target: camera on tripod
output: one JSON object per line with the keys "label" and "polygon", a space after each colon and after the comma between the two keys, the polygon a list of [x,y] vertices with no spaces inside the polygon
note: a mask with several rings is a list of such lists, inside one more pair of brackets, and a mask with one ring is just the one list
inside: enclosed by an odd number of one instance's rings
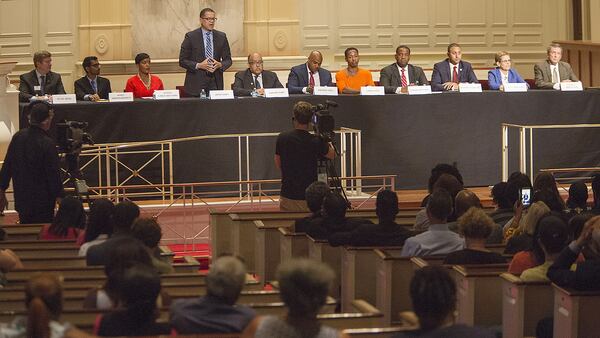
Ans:
{"label": "camera on tripod", "polygon": [[56,124],[57,130],[57,140],[59,152],[61,153],[78,155],[81,151],[83,144],[94,145],[94,142],[90,134],[83,130],[88,127],[88,122],[70,121],[62,120]]}
{"label": "camera on tripod", "polygon": [[336,102],[328,100],[323,104],[317,104],[312,107],[312,114],[313,112],[312,121],[313,127],[315,134],[325,139],[326,141],[331,142],[334,140],[334,136],[335,120],[329,111],[329,107],[337,107],[338,105]]}

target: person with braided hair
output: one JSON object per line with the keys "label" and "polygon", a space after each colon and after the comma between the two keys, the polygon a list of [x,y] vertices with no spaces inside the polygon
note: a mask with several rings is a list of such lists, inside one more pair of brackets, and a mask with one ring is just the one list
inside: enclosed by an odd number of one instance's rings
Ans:
{"label": "person with braided hair", "polygon": [[416,271],[410,283],[410,294],[414,311],[419,320],[420,328],[416,330],[399,333],[393,338],[423,337],[421,338],[442,338],[467,337],[490,338],[494,337],[493,333],[481,328],[471,327],[461,324],[455,324],[457,298],[455,293],[457,292],[455,283],[449,274],[447,268],[439,266],[428,266]]}

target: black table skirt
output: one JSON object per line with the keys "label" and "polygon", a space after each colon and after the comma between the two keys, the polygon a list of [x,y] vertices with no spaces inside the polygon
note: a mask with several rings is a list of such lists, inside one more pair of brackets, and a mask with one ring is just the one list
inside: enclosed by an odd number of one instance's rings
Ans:
{"label": "black table skirt", "polygon": [[[336,121],[336,128],[347,127],[362,130],[362,175],[396,174],[398,189],[426,188],[430,170],[437,162],[457,163],[467,186],[491,185],[501,180],[501,123],[530,124],[555,124],[600,123],[600,91],[566,92],[533,90],[526,93],[485,92],[481,93],[446,93],[423,96],[391,95],[366,97],[354,96],[332,97],[340,106],[330,110]],[[69,105],[60,105],[55,107],[55,121],[62,119],[84,121],[90,124],[88,129],[97,143],[159,140],[202,135],[271,132],[280,132],[291,128],[292,107],[299,99],[315,103],[324,103],[325,97],[293,96],[288,98],[239,98],[232,100],[216,100],[184,99],[173,101],[138,100],[132,103],[97,103],[85,102]],[[188,182],[237,180],[237,143],[231,141],[212,140],[177,144],[175,148],[174,171],[176,183]],[[536,168],[591,166],[598,165],[600,144],[598,129],[535,131],[534,148]],[[279,178],[279,174],[273,163],[274,138],[251,140],[251,179]],[[517,131],[511,133],[511,171],[517,169]]]}

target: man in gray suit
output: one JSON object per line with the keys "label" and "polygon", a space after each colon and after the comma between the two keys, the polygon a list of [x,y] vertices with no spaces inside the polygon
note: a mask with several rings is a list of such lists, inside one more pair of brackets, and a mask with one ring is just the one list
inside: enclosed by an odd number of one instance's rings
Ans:
{"label": "man in gray suit", "polygon": [[50,96],[56,94],[65,94],[64,88],[60,74],[51,71],[52,63],[51,54],[47,51],[39,51],[34,54],[33,60],[35,69],[20,76],[19,93],[20,102],[27,102],[38,99],[46,99]]}
{"label": "man in gray suit", "polygon": [[543,62],[539,63],[534,66],[535,82],[536,86],[541,89],[554,89],[559,90],[561,82],[574,82],[579,81],[577,77],[568,63],[561,61],[562,55],[562,47],[558,44],[551,44],[547,49],[547,59]]}
{"label": "man in gray suit", "polygon": [[280,82],[276,73],[269,71],[263,69],[263,60],[261,54],[257,53],[253,53],[248,56],[248,62],[249,68],[243,71],[240,71],[235,74],[235,81],[232,87],[235,96],[251,96],[254,91],[257,95],[264,96],[264,88],[284,88]]}
{"label": "man in gray suit", "polygon": [[422,68],[420,67],[409,64],[411,52],[409,46],[401,45],[397,47],[395,56],[396,62],[382,69],[380,73],[380,85],[385,86],[385,92],[389,94],[407,92],[407,86],[412,85],[425,85],[429,84]]}
{"label": "man in gray suit", "polygon": [[231,54],[229,44],[225,33],[215,30],[214,27],[217,20],[215,11],[209,8],[204,8],[200,13],[201,27],[186,34],[181,46],[179,58],[179,65],[186,70],[185,84],[185,92],[191,96],[199,96],[202,90],[208,91],[214,89],[219,90],[224,88],[223,79],[223,72],[229,68],[232,64]]}

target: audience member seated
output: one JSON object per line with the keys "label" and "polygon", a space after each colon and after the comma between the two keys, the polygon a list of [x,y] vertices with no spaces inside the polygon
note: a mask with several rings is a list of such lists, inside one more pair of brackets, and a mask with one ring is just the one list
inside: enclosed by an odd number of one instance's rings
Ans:
{"label": "audience member seated", "polygon": [[[521,189],[526,188],[533,188],[529,177],[519,171],[511,173],[507,181],[507,190],[510,197],[514,197],[513,208],[515,212],[515,217],[519,205],[517,202],[520,198],[520,193]],[[514,231],[518,225],[518,222],[514,222],[514,217],[504,224],[504,236],[506,240],[512,236]]]}
{"label": "audience member seated", "polygon": [[327,296],[335,275],[331,269],[323,263],[306,259],[294,259],[284,263],[279,267],[277,275],[282,299],[288,310],[287,315],[282,317],[270,316],[258,317],[254,319],[243,333],[241,337],[255,337],[259,338],[274,337],[313,337],[317,338],[340,337],[348,336],[320,323],[317,318],[320,308],[325,304]]}
{"label": "audience member seated", "polygon": [[101,314],[94,324],[94,334],[101,336],[149,336],[166,335],[170,333],[170,326],[166,323],[156,323],[158,313],[156,305],[156,302],[161,290],[161,282],[160,277],[155,269],[149,265],[137,264],[125,270],[118,284],[117,294],[120,306],[112,312],[105,314]]}
{"label": "audience member seated", "polygon": [[336,84],[340,94],[359,94],[362,86],[374,86],[374,83],[371,72],[367,69],[359,68],[359,53],[357,48],[353,47],[349,47],[344,51],[347,68],[342,69],[336,73]]}
{"label": "audience member seated", "polygon": [[247,57],[248,67],[245,71],[240,71],[235,74],[235,79],[232,88],[234,92],[235,96],[251,96],[253,92],[255,95],[264,96],[264,88],[283,88],[283,86],[280,82],[276,73],[269,71],[263,69],[263,60],[261,54],[257,53],[252,53]]}
{"label": "audience member seated", "polygon": [[522,205],[520,203],[515,216],[512,227],[515,227],[513,234],[508,240],[504,253],[507,254],[514,254],[520,251],[529,250],[533,241],[533,237],[537,224],[541,218],[550,213],[550,210],[544,202],[539,201],[532,204],[528,209],[522,221],[521,220],[523,209]]}
{"label": "audience member seated", "polygon": [[440,188],[436,188],[429,198],[426,209],[427,215],[431,224],[428,231],[407,239],[400,255],[404,257],[438,255],[443,255],[463,249],[465,243],[463,238],[448,229],[447,220],[452,212],[452,198],[446,190]]}
{"label": "audience member seated", "polygon": [[592,213],[597,215],[600,214],[600,174],[594,174],[592,177],[592,183],[593,203],[591,211]]}
{"label": "audience member seated", "polygon": [[495,62],[497,66],[495,69],[488,71],[488,85],[490,90],[497,90],[504,91],[504,87],[506,83],[526,83],[514,68],[511,68],[512,62],[509,52],[503,51],[496,53]]}
{"label": "audience member seated", "polygon": [[461,185],[464,185],[463,179],[461,174],[457,167],[454,165],[444,163],[440,163],[433,168],[431,170],[430,176],[428,182],[428,194],[422,201],[420,206],[423,208],[426,206],[429,195],[434,190],[434,186],[437,181],[442,174],[448,174],[453,176],[459,181]]}
{"label": "audience member seated", "polygon": [[99,76],[101,67],[97,57],[95,56],[86,56],[83,61],[82,66],[87,75],[75,81],[74,86],[77,100],[95,101],[104,100],[108,100],[111,89],[110,81],[103,77]]}
{"label": "audience member seated", "polygon": [[[106,277],[106,281],[104,285],[98,288],[94,288],[89,290],[83,303],[83,307],[92,309],[107,310],[113,308],[118,302],[117,290],[123,274],[125,270],[135,265],[146,265],[153,268],[152,260],[145,246],[139,241],[133,238],[129,238],[121,244],[108,253],[107,263],[104,267],[104,272]],[[157,302],[157,306],[169,305],[171,301],[169,296],[166,292],[162,292]]]}
{"label": "audience member seated", "polygon": [[397,194],[389,190],[383,190],[378,193],[376,203],[376,213],[378,217],[378,224],[364,224],[360,226],[352,232],[336,233],[329,237],[329,241],[331,245],[374,246],[402,246],[407,238],[415,234],[405,227],[396,223],[395,220],[396,216],[399,211]]}
{"label": "audience member seated", "polygon": [[534,178],[533,189],[533,198],[536,198],[536,194],[542,194],[537,196],[537,200],[540,200],[546,203],[550,210],[560,213],[564,213],[566,206],[558,190],[555,178],[550,172],[541,172]]}
{"label": "audience member seated", "polygon": [[[433,190],[438,189],[443,189],[447,191],[450,195],[452,199],[452,206],[453,208],[455,196],[463,189],[463,185],[458,178],[451,174],[444,173],[439,176],[433,186]],[[426,209],[422,209],[416,214],[415,223],[412,230],[418,232],[425,231],[429,228],[430,222],[427,214]],[[451,212],[451,213],[448,217],[448,222],[452,222],[456,220],[455,212]],[[426,197],[427,202],[430,196],[430,195]]]}
{"label": "audience member seated", "polygon": [[81,230],[85,227],[86,217],[81,201],[74,197],[68,196],[63,199],[60,204],[53,221],[51,225],[44,225],[40,231],[39,238],[43,240],[56,240],[77,239]]}
{"label": "audience member seated", "polygon": [[137,239],[142,243],[143,243],[149,254],[152,260],[152,264],[160,274],[174,273],[173,267],[167,262],[162,260],[160,256],[160,250],[158,245],[162,237],[162,233],[161,228],[155,218],[138,218],[134,223],[132,227],[132,236]]}
{"label": "audience member seated", "polygon": [[582,181],[578,181],[570,185],[569,190],[569,196],[566,203],[568,211],[567,218],[570,219],[575,216],[584,213],[588,211],[587,202],[588,196],[588,189],[586,184]]}
{"label": "audience member seated", "polygon": [[345,217],[348,205],[344,197],[337,192],[332,192],[325,197],[323,201],[322,212],[322,218],[318,218],[313,220],[308,227],[306,233],[314,239],[327,240],[333,233],[353,231],[355,229],[361,224],[369,222],[368,220],[360,219],[349,219]]}
{"label": "audience member seated", "polygon": [[47,100],[49,96],[56,94],[65,94],[65,92],[60,73],[51,72],[52,64],[51,52],[46,51],[39,51],[34,53],[33,62],[35,69],[29,72],[20,75],[19,86],[19,98],[21,102],[28,102],[34,100]]}
{"label": "audience member seated", "polygon": [[116,247],[122,244],[125,244],[132,239],[131,234],[131,227],[133,223],[140,215],[140,210],[138,206],[132,202],[128,201],[123,201],[115,205],[113,215],[113,234],[104,242],[88,249],[86,257],[87,266],[94,265],[106,265],[108,254]]}
{"label": "audience member seated", "polygon": [[458,231],[465,239],[465,249],[448,254],[444,260],[444,264],[460,265],[463,264],[493,264],[506,263],[506,259],[499,254],[488,250],[485,248],[486,240],[490,235],[494,226],[498,226],[493,221],[481,208],[476,207],[472,207],[465,213],[458,218]]}
{"label": "audience member seated", "polygon": [[478,83],[478,80],[470,63],[462,60],[462,53],[461,46],[456,43],[450,43],[447,48],[447,54],[448,58],[434,65],[431,80],[432,91],[441,91],[458,90],[459,86],[459,83]]}
{"label": "audience member seated", "polygon": [[460,338],[464,337],[493,338],[494,334],[484,329],[455,323],[456,315],[457,289],[454,281],[449,274],[446,268],[438,266],[427,266],[415,272],[410,284],[410,293],[413,309],[419,321],[420,328],[417,330],[399,333],[394,338],[422,337],[433,338]]}
{"label": "audience member seated", "polygon": [[534,74],[536,86],[541,89],[551,89],[560,90],[560,82],[566,82],[579,81],[577,77],[568,63],[561,61],[562,55],[562,47],[558,44],[552,43],[547,49],[547,60],[537,64],[534,67]]}
{"label": "audience member seated", "polygon": [[292,67],[288,76],[288,80],[287,84],[290,94],[312,94],[314,87],[327,87],[325,86],[333,87],[331,72],[321,67],[323,58],[321,52],[315,50],[310,53],[306,63]]}
{"label": "audience member seated", "polygon": [[[547,275],[552,282],[563,287],[568,287],[580,290],[600,290],[600,216],[596,216],[588,221],[585,225],[579,237],[562,250],[560,254],[549,268]],[[571,271],[571,266],[576,260],[583,247],[588,247],[589,254],[586,254],[586,260],[577,264],[576,271]]]}
{"label": "audience member seated", "polygon": [[60,316],[63,308],[62,289],[61,281],[59,276],[52,274],[37,274],[30,278],[25,287],[25,301],[28,313],[27,317],[17,315],[11,323],[4,324],[0,324],[0,337],[12,337],[16,338],[21,337],[46,337],[51,338],[74,337],[81,337],[83,333],[68,323],[60,321]]}
{"label": "audience member seated", "polygon": [[192,299],[183,299],[175,301],[170,308],[170,324],[177,334],[206,334],[229,333],[238,333],[243,331],[256,315],[254,310],[246,306],[236,304],[246,280],[246,270],[243,263],[237,258],[232,256],[223,256],[213,262],[206,277],[206,296]]}
{"label": "audience member seated", "polygon": [[[454,211],[455,217],[459,218],[470,209],[474,207],[479,209],[483,208],[480,200],[475,193],[467,189],[464,189],[457,194],[455,198],[454,205]],[[494,223],[492,226],[492,230],[490,234],[486,237],[486,244],[499,244],[503,242],[503,233],[502,229],[499,225]],[[448,223],[448,228],[453,231],[459,233],[457,222],[453,221]]]}
{"label": "audience member seated", "polygon": [[305,191],[305,197],[307,205],[311,213],[309,216],[296,220],[294,224],[294,232],[306,232],[309,225],[312,221],[318,219],[322,219],[321,209],[323,204],[323,200],[326,195],[330,194],[330,190],[329,186],[325,183],[320,181],[314,181]]}
{"label": "audience member seated", "polygon": [[86,256],[88,249],[93,246],[104,242],[109,238],[113,231],[113,216],[114,206],[112,202],[104,198],[96,200],[91,204],[86,229],[80,235],[78,239],[78,244],[80,244],[79,256]]}
{"label": "audience member seated", "polygon": [[553,263],[560,253],[568,244],[570,237],[570,233],[567,226],[561,218],[553,215],[550,215],[540,220],[535,238],[533,244],[533,252],[541,252],[534,256],[540,255],[544,257],[543,263],[535,267],[524,270],[520,277],[523,281],[548,281],[547,274],[548,269]]}
{"label": "audience member seated", "polygon": [[584,213],[575,216],[570,219],[569,220],[568,224],[569,230],[573,237],[573,239],[577,239],[580,235],[586,222],[594,216],[593,214],[589,213]]}
{"label": "audience member seated", "polygon": [[496,208],[490,215],[493,221],[503,227],[510,220],[514,217],[514,212],[513,207],[518,197],[518,190],[514,189],[515,185],[510,185],[506,182],[500,182],[493,186],[491,192],[492,198]]}
{"label": "audience member seated", "polygon": [[138,53],[135,58],[135,63],[138,67],[138,73],[127,80],[125,92],[132,92],[134,97],[134,98],[151,97],[153,96],[155,90],[163,90],[164,88],[162,81],[158,76],[150,74],[151,59],[149,55],[145,53]]}
{"label": "audience member seated", "polygon": [[24,267],[20,259],[12,250],[8,249],[0,250],[0,288],[6,286],[6,281],[5,274],[10,271],[16,269],[21,269]]}

